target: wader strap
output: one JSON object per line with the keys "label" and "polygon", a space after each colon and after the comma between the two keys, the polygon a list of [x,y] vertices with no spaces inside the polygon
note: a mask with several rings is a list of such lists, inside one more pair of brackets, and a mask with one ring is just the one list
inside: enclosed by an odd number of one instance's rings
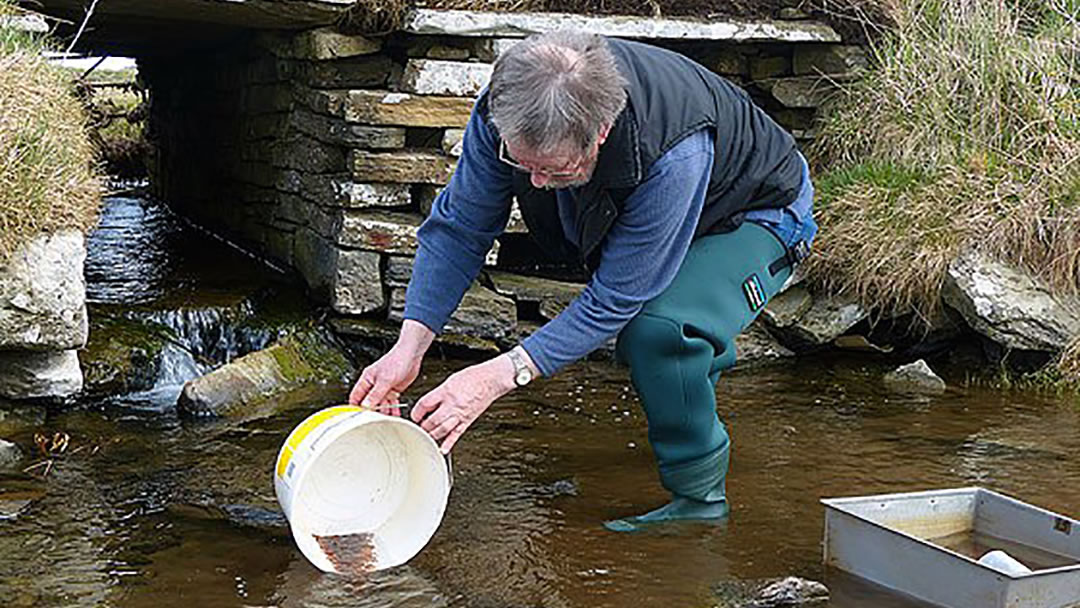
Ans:
{"label": "wader strap", "polygon": [[769,269],[770,274],[774,276],[786,268],[795,266],[806,258],[810,252],[810,248],[806,241],[800,240],[794,246],[786,248],[785,254],[770,264]]}

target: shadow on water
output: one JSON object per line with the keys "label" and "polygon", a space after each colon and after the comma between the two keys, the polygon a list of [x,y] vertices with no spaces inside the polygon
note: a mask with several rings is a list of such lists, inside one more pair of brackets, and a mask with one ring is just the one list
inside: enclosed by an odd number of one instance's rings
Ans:
{"label": "shadow on water", "polygon": [[[828,582],[833,589],[832,607],[912,608],[919,605],[821,568],[822,497],[982,484],[1056,511],[1076,515],[1080,497],[1080,427],[1080,410],[1038,397],[960,389],[932,399],[897,398],[878,385],[880,370],[849,361],[806,363],[737,372],[721,381],[721,413],[730,426],[735,447],[729,486],[734,513],[726,524],[671,526],[628,536],[604,531],[602,520],[656,506],[666,498],[656,481],[643,418],[622,371],[603,363],[578,364],[556,379],[535,384],[497,404],[466,436],[455,453],[455,485],[443,525],[429,546],[408,565],[357,582],[318,573],[298,554],[276,507],[270,474],[277,449],[290,428],[313,410],[344,398],[345,386],[291,395],[288,413],[243,425],[181,423],[170,416],[107,406],[51,415],[47,427],[72,433],[72,444],[101,446],[94,456],[83,452],[63,459],[44,482],[33,482],[47,494],[16,520],[1,524],[0,602],[4,605],[214,606],[724,606],[724,584],[793,574]],[[417,395],[460,364],[431,362],[415,391]]]}
{"label": "shadow on water", "polygon": [[[44,477],[13,473],[0,476],[0,503],[34,499],[17,517],[0,521],[0,606],[231,607],[429,607],[732,606],[724,594],[731,584],[793,574],[830,583],[833,608],[914,608],[917,604],[822,568],[823,497],[981,485],[1075,517],[1080,509],[1080,411],[1071,404],[1031,395],[957,389],[935,398],[898,397],[880,386],[883,369],[858,360],[806,359],[800,363],[734,372],[720,380],[718,410],[733,434],[734,450],[728,486],[734,514],[722,525],[673,525],[632,535],[607,532],[601,521],[655,507],[667,498],[657,482],[642,415],[624,372],[606,363],[577,364],[553,380],[539,381],[497,403],[455,449],[455,484],[443,524],[429,546],[409,564],[356,581],[319,573],[299,555],[276,503],[271,475],[278,448],[291,428],[312,411],[345,400],[347,386],[315,386],[280,398],[277,416],[247,423],[181,422],[169,408],[147,408],[110,398],[92,399],[73,410],[54,412],[8,438],[32,451],[34,431],[68,432],[72,443]],[[96,257],[87,270],[97,307],[133,301],[161,318],[191,302],[198,311],[250,300],[269,280],[245,261],[208,246],[187,257],[170,248],[186,241],[170,228],[154,236],[153,230],[174,221],[162,212],[125,200],[106,215]],[[463,363],[431,361],[409,396],[413,400]],[[217,316],[187,333],[204,337],[185,345],[186,353],[221,344]],[[109,247],[125,240],[140,253],[133,259]],[[269,314],[254,306],[240,314],[258,320]]]}

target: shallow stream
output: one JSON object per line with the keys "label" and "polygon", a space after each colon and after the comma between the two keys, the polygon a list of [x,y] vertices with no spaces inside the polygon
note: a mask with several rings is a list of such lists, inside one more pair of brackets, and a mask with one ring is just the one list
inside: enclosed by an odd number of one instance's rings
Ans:
{"label": "shallow stream", "polygon": [[[104,399],[57,411],[8,437],[28,449],[36,432],[67,432],[70,448],[49,467],[0,477],[0,501],[34,500],[17,518],[0,522],[0,606],[112,606],[129,608],[322,607],[560,607],[631,606],[638,608],[722,606],[726,583],[796,575],[829,583],[832,608],[915,608],[918,604],[822,569],[823,497],[981,485],[1074,517],[1080,514],[1080,408],[1065,399],[960,387],[932,399],[888,393],[880,378],[892,365],[863,358],[805,358],[795,363],[736,371],[720,380],[719,409],[733,436],[734,450],[728,488],[734,511],[727,523],[673,525],[631,535],[607,532],[603,520],[650,509],[664,501],[646,439],[645,422],[623,370],[602,362],[578,364],[553,380],[539,381],[497,403],[464,437],[455,451],[455,484],[443,524],[428,547],[408,565],[358,581],[318,573],[296,550],[274,499],[271,466],[288,431],[309,413],[345,398],[347,386],[314,387],[283,397],[277,416],[246,423],[180,421],[172,408],[135,407]],[[414,399],[465,362],[430,360],[410,397]],[[963,378],[945,378],[958,387]],[[45,461],[36,454],[26,464]]]}

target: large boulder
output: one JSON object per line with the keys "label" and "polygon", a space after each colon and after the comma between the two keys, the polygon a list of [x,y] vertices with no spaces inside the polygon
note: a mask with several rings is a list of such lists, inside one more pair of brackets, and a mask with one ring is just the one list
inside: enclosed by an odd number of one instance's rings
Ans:
{"label": "large boulder", "polygon": [[959,312],[973,329],[1008,349],[1057,352],[1063,349],[1073,337],[1080,335],[1080,298],[1053,295],[1045,284],[1025,272],[996,261],[984,254],[969,249],[956,259],[949,267],[943,289],[943,297],[946,303]]}
{"label": "large boulder", "polygon": [[250,419],[272,414],[276,411],[272,398],[285,392],[305,386],[336,383],[343,384],[354,375],[353,366],[343,353],[320,331],[314,329],[299,331],[284,338],[268,348],[245,355],[207,374],[186,383],[179,398],[178,408],[183,415]]}
{"label": "large boulder", "polygon": [[83,273],[86,250],[83,235],[77,231],[65,231],[57,234],[40,236],[18,249],[0,270],[0,349],[21,349],[39,351],[61,351],[79,348],[85,344],[88,332]]}
{"label": "large boulder", "polygon": [[40,353],[28,351],[0,351],[0,396],[15,399],[52,399],[69,397],[81,391],[83,386],[83,377],[76,350]]}

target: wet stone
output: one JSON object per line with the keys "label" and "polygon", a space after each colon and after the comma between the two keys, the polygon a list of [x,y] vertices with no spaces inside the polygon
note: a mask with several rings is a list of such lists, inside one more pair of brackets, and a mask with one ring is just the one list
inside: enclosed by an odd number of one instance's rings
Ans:
{"label": "wet stone", "polygon": [[46,421],[47,411],[46,406],[39,405],[22,404],[0,400],[0,437],[22,434],[41,427]]}
{"label": "wet stone", "polygon": [[342,145],[373,149],[395,149],[405,147],[405,129],[401,127],[378,127],[359,125],[346,122],[343,118],[327,116],[313,112],[298,109],[290,115],[290,126],[302,133],[318,140]]}
{"label": "wet stone", "polygon": [[[499,339],[513,335],[516,324],[516,306],[513,301],[481,286],[474,284],[463,296],[461,303],[451,316],[444,329],[448,333],[491,339]],[[389,319],[399,323],[404,319],[405,289],[397,288],[392,291]]]}
{"label": "wet stone", "polygon": [[781,330],[779,334],[785,343],[792,342],[818,346],[830,343],[868,316],[869,312],[853,299],[845,296],[814,297],[810,308],[795,322]]}
{"label": "wet stone", "polygon": [[929,366],[923,359],[900,367],[886,375],[884,379],[885,384],[892,390],[903,392],[918,392],[936,394],[944,392],[946,388],[946,384]]}
{"label": "wet stone", "polygon": [[716,608],[806,608],[825,605],[829,598],[829,590],[824,584],[791,576],[781,579],[771,579],[763,581],[727,581],[713,585],[713,591],[717,601]]}
{"label": "wet stone", "polygon": [[45,496],[45,492],[37,490],[21,490],[17,491],[0,493],[0,521],[16,519],[21,515],[26,512],[29,507]]}
{"label": "wet stone", "polygon": [[178,403],[180,413],[191,416],[249,419],[263,417],[275,413],[276,402],[271,398],[291,389],[310,384],[340,382],[354,374],[351,364],[318,330],[298,332],[265,349],[248,354],[185,384]]}
{"label": "wet stone", "polygon": [[76,350],[41,353],[26,351],[12,351],[0,352],[0,396],[14,399],[53,398],[62,398],[72,396],[83,389],[83,376]]}
{"label": "wet stone", "polygon": [[22,459],[22,451],[17,444],[0,438],[0,470],[12,468]]}

